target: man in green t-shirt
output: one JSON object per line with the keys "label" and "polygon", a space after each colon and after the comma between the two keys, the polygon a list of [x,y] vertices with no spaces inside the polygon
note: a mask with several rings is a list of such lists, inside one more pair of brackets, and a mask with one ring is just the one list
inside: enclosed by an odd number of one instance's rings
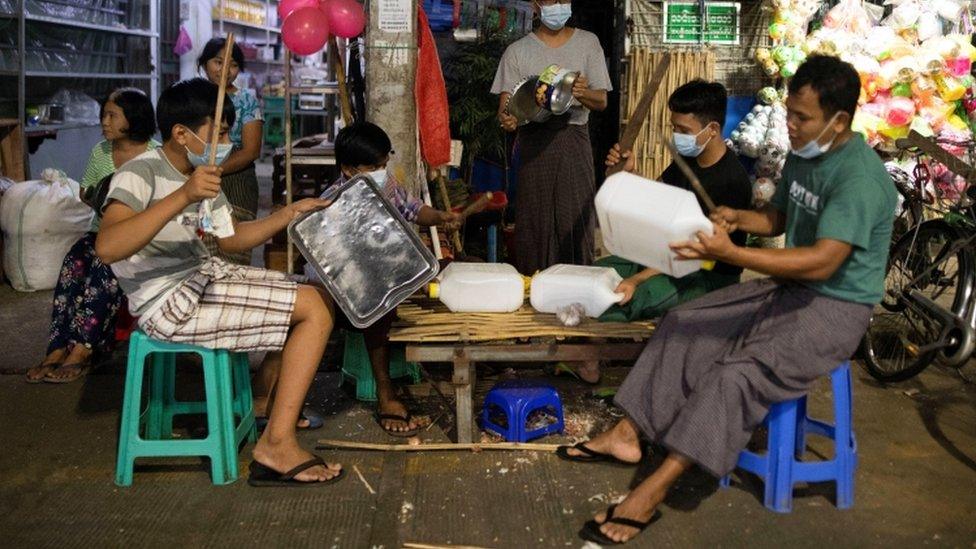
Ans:
{"label": "man in green t-shirt", "polygon": [[[601,544],[622,543],[636,536],[657,517],[656,509],[675,480],[693,463],[719,477],[731,472],[740,453],[773,404],[804,396],[816,381],[852,355],[868,325],[874,304],[880,301],[897,193],[879,158],[850,127],[860,90],[860,79],[852,66],[834,57],[812,56],[801,66],[789,84],[787,107],[791,150],[771,206],[757,212],[720,207],[713,215],[714,234],[699,233],[697,241],[671,244],[681,258],[717,260],[771,276],[723,288],[675,308],[665,316],[614,400],[628,415],[612,429],[585,443],[559,448],[559,456],[574,461],[617,460],[636,464],[641,459],[640,436],[668,447],[669,454],[658,469],[629,493],[625,500],[585,524],[579,535]],[[735,229],[767,237],[786,233],[786,249],[757,249],[738,246],[728,237]]]}

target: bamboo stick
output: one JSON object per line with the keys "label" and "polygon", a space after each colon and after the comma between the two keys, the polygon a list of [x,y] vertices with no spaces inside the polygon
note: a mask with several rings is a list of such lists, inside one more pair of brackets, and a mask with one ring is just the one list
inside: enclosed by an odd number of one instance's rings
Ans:
{"label": "bamboo stick", "polygon": [[560,445],[552,444],[528,443],[512,443],[508,442],[496,443],[427,443],[415,445],[407,444],[384,444],[337,440],[331,439],[320,439],[317,443],[317,448],[333,448],[378,451],[405,451],[409,452],[426,451],[457,451],[461,450],[476,451],[524,451],[555,452]]}
{"label": "bamboo stick", "polygon": [[222,63],[218,88],[218,94],[216,108],[213,120],[213,130],[210,139],[210,148],[208,162],[211,167],[216,166],[216,161],[217,147],[220,136],[223,117],[223,109],[225,101],[225,96],[228,83],[227,81],[229,73],[231,55],[234,42],[234,34],[231,32],[226,35],[225,45],[222,55]]}
{"label": "bamboo stick", "polygon": [[331,56],[333,60],[333,66],[338,84],[342,118],[345,126],[349,126],[353,121],[353,112],[350,98],[346,82],[346,75],[344,65],[344,56],[338,45],[336,37],[334,35],[329,38],[329,47],[335,54]]}

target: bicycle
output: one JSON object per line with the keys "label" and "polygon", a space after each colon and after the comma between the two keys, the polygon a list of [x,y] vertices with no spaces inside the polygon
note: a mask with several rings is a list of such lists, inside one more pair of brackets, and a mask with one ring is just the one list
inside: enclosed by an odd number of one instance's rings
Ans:
{"label": "bicycle", "polygon": [[[973,298],[976,284],[976,186],[971,184],[976,177],[976,169],[941,148],[939,141],[931,141],[913,132],[907,139],[897,141],[902,150],[917,149],[967,181],[966,186],[953,201],[939,196],[938,189],[928,187],[928,165],[920,159],[912,178],[894,175],[893,179],[904,200],[902,213],[896,220],[886,273],[884,297],[875,310],[861,346],[866,369],[876,379],[886,382],[901,381],[915,376],[936,360],[943,364],[959,368],[976,352],[976,302]],[[972,159],[976,143],[950,143],[965,149]]]}

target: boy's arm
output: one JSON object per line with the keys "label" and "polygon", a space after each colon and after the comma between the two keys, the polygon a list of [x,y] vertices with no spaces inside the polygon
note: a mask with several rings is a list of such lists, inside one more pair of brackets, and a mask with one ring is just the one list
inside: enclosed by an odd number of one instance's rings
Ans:
{"label": "boy's arm", "polygon": [[330,205],[332,201],[315,198],[308,198],[293,203],[261,219],[242,223],[235,223],[235,234],[230,237],[218,240],[219,247],[223,252],[236,253],[247,251],[265,242],[287,227],[290,222],[301,214],[310,211],[324,208]]}
{"label": "boy's arm", "polygon": [[109,202],[104,211],[102,222],[96,241],[96,253],[101,261],[107,265],[126,259],[136,253],[148,244],[170,220],[179,214],[189,205],[205,198],[213,198],[219,194],[221,169],[217,167],[202,166],[197,168],[181,188],[139,212],[129,205],[109,196]]}

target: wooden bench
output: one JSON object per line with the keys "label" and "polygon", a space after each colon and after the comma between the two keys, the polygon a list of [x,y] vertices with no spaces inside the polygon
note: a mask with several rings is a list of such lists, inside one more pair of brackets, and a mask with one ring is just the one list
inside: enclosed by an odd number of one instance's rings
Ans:
{"label": "wooden bench", "polygon": [[476,378],[476,364],[486,362],[547,362],[570,361],[596,363],[609,360],[636,360],[653,331],[653,322],[604,323],[589,319],[574,327],[563,326],[554,315],[539,313],[527,306],[513,313],[494,314],[478,313],[451,313],[438,301],[414,297],[398,308],[399,320],[390,332],[390,341],[406,344],[406,359],[413,362],[452,362],[454,369],[452,379],[456,401],[457,443],[473,443],[474,428],[473,391]]}

